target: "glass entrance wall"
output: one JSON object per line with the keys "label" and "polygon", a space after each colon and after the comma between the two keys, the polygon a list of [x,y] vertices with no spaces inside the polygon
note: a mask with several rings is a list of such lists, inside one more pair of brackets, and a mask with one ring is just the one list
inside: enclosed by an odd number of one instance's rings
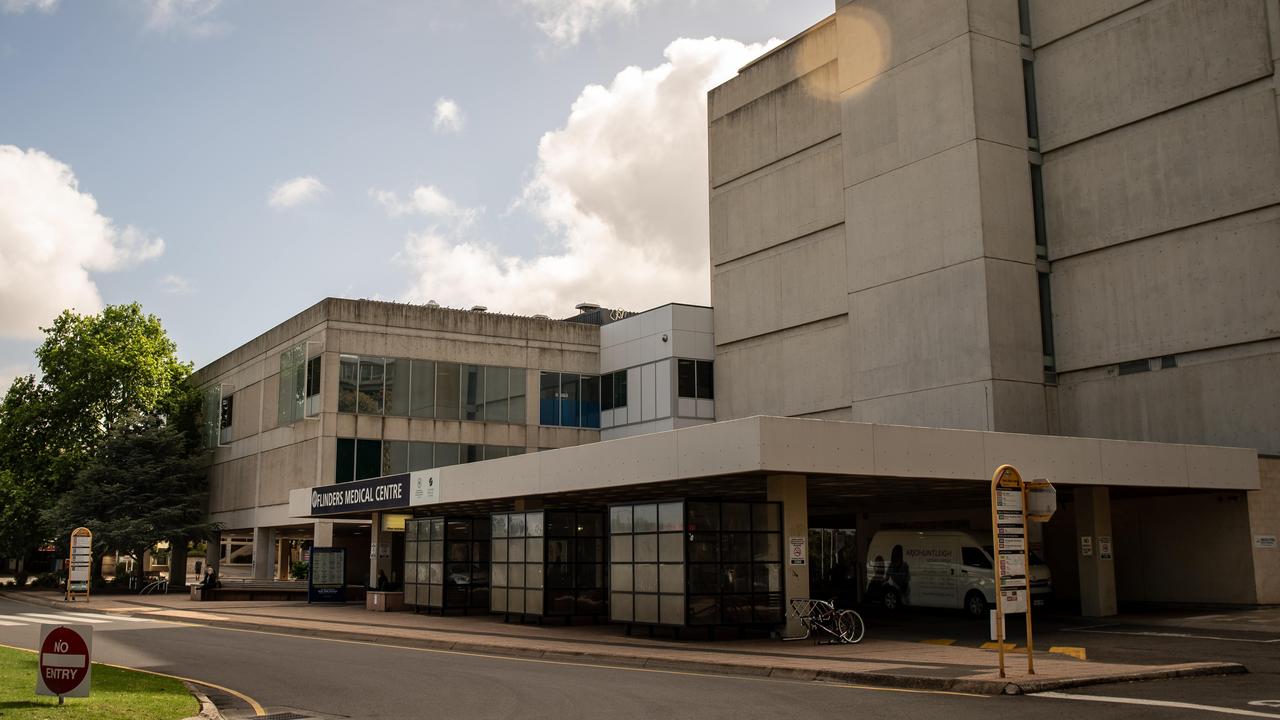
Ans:
{"label": "glass entrance wall", "polygon": [[455,517],[430,517],[405,521],[405,603],[416,608],[469,611],[473,609],[484,610],[489,607],[490,525],[488,518]]}
{"label": "glass entrance wall", "polygon": [[610,618],[617,622],[678,626],[717,626],[772,625],[783,621],[781,503],[766,502],[686,501],[616,505],[610,507]]}
{"label": "glass entrance wall", "polygon": [[604,614],[604,515],[599,513],[557,510],[549,511],[498,513],[491,516],[493,543],[491,611],[507,614],[568,617],[577,616],[600,616]]}

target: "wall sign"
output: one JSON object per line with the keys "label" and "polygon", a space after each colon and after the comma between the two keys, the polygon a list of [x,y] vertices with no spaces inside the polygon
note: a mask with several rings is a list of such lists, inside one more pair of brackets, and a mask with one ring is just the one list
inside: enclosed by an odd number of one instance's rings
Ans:
{"label": "wall sign", "polygon": [[1084,557],[1091,557],[1093,554],[1093,538],[1090,536],[1082,536],[1080,539],[1081,555]]}
{"label": "wall sign", "polygon": [[1254,535],[1254,547],[1258,549],[1277,549],[1277,535]]}
{"label": "wall sign", "polygon": [[346,552],[345,548],[325,547],[312,547],[308,576],[308,602],[345,602],[345,562]]}
{"label": "wall sign", "polygon": [[806,538],[802,537],[789,537],[789,563],[792,565],[803,565],[807,564]]}
{"label": "wall sign", "polygon": [[436,504],[440,501],[440,479],[438,469],[415,471],[409,474],[410,478],[410,495],[408,505],[413,506]]}
{"label": "wall sign", "polygon": [[408,507],[410,473],[404,473],[396,475],[312,488],[310,502],[311,516],[339,515],[360,511]]}
{"label": "wall sign", "polygon": [[1099,559],[1104,560],[1110,560],[1113,558],[1112,547],[1112,538],[1109,536],[1098,536],[1098,543]]}

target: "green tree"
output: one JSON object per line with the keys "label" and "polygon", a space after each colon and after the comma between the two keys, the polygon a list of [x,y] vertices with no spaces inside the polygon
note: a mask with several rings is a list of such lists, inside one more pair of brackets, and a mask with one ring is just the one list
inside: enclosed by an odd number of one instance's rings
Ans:
{"label": "green tree", "polygon": [[190,453],[186,437],[175,428],[152,417],[136,416],[132,418],[118,418],[99,449],[87,462],[71,486],[44,515],[46,523],[62,537],[81,524],[93,530],[95,551],[115,549],[134,558],[137,576],[141,579],[143,554],[162,540],[185,544],[189,539],[206,537],[215,526],[204,521],[207,487],[204,462],[198,455]]}

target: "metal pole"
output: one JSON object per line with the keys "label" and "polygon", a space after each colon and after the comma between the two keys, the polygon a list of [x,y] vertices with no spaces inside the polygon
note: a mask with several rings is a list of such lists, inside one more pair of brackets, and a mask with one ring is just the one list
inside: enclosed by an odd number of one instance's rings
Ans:
{"label": "metal pole", "polygon": [[1026,625],[1028,674],[1034,675],[1033,652],[1032,609],[1031,575],[1030,571],[1029,550],[1030,535],[1027,514],[1028,492],[1027,484],[1024,480],[1021,484],[1023,526],[1024,538],[1023,542],[1024,548],[1024,573],[1026,585]]}

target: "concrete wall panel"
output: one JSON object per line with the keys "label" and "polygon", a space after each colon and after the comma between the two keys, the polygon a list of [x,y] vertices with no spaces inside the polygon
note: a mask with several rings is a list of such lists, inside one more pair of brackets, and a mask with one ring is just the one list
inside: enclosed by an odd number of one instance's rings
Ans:
{"label": "concrete wall panel", "polygon": [[845,91],[945,44],[969,30],[968,3],[963,0],[860,0],[839,6],[836,15],[840,64],[839,88]]}
{"label": "concrete wall panel", "polygon": [[1053,263],[1052,284],[1057,367],[1065,371],[1235,344],[1280,336],[1280,288],[1275,275],[1280,263],[1280,208],[1271,208]]}
{"label": "concrete wall panel", "polygon": [[1144,2],[1146,0],[1071,0],[1067,2],[1060,0],[1029,0],[1029,10],[1033,45],[1038,48]]}
{"label": "concrete wall panel", "polygon": [[257,457],[247,457],[211,466],[209,478],[209,513],[215,513],[251,508],[255,506],[256,483],[255,478],[257,463]]}
{"label": "concrete wall panel", "polygon": [[713,272],[712,283],[715,306],[716,340],[722,344],[847,313],[844,226],[837,226],[733,262],[717,266]]}
{"label": "concrete wall panel", "polygon": [[309,487],[314,484],[317,473],[317,440],[311,440],[262,453],[261,480],[258,501],[258,505],[270,505],[288,502],[290,489]]}
{"label": "concrete wall panel", "polygon": [[1277,131],[1276,94],[1268,83],[1256,83],[1071,146],[1045,156],[1046,220],[1053,260],[1280,202],[1280,135]]}
{"label": "concrete wall panel", "polygon": [[712,191],[710,204],[711,222],[711,262],[717,265],[838,224],[844,220],[843,177],[840,140],[836,139],[788,159],[757,174]]}
{"label": "concrete wall panel", "polygon": [[[1251,534],[1255,539],[1260,535],[1280,536],[1280,457],[1259,458],[1260,472],[1260,491],[1248,493],[1247,497]],[[1280,548],[1258,548],[1255,544],[1252,548],[1256,584],[1257,602],[1261,604],[1280,604]]]}
{"label": "concrete wall panel", "polygon": [[844,316],[719,347],[714,369],[717,392],[716,411],[719,421],[761,414],[798,415],[828,410],[849,405],[848,362],[843,360],[850,353],[849,328]]}
{"label": "concrete wall panel", "polygon": [[747,65],[738,76],[711,90],[708,94],[708,116],[712,121],[801,77],[835,60],[837,47],[836,25],[833,15]]}
{"label": "concrete wall panel", "polygon": [[1172,2],[1147,2],[1140,11],[1120,22],[1093,29],[1044,48],[1036,54],[1035,70],[1041,150],[1046,151],[1271,74],[1272,70],[1264,7],[1261,0],[1176,0]]}
{"label": "concrete wall panel", "polygon": [[985,262],[985,276],[987,292],[987,322],[991,370],[994,378],[1035,383],[1043,383],[1043,351],[1037,295],[1038,291],[1037,273],[1034,265],[987,258]]}
{"label": "concrete wall panel", "polygon": [[851,405],[851,419],[856,422],[862,422],[976,430],[984,430],[993,427],[992,389],[990,380],[973,382],[854,401]]}

